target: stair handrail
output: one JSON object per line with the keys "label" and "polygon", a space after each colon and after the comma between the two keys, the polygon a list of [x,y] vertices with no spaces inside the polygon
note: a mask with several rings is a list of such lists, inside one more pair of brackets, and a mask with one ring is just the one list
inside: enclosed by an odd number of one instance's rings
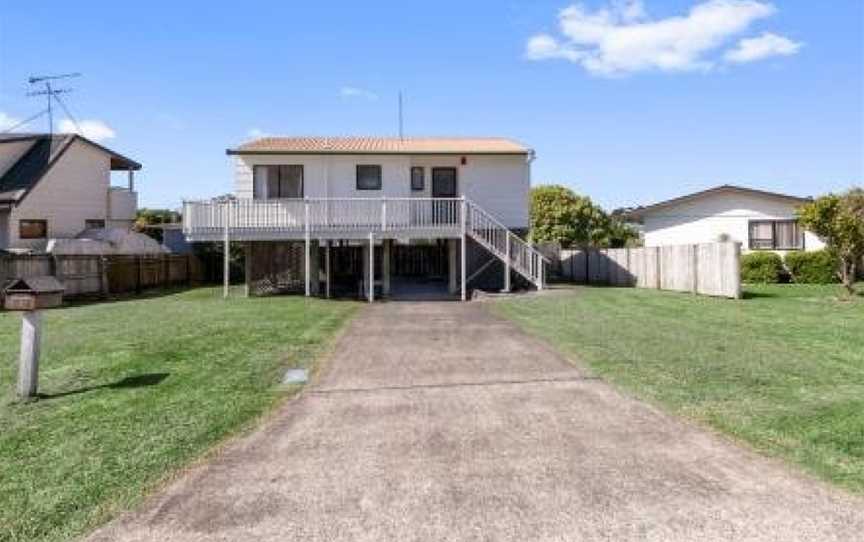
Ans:
{"label": "stair handrail", "polygon": [[[509,247],[512,242],[517,251],[523,251],[532,257],[539,258],[540,264],[536,273],[522,265],[521,260],[518,256],[514,258],[512,253],[508,254],[509,264],[515,267],[538,283],[538,287],[543,287],[544,275],[543,264],[552,263],[545,255],[530,244],[512,232],[490,213],[470,199],[465,198],[471,212],[477,211],[485,220],[506,233],[505,241]],[[468,222],[467,217],[464,218]]]}

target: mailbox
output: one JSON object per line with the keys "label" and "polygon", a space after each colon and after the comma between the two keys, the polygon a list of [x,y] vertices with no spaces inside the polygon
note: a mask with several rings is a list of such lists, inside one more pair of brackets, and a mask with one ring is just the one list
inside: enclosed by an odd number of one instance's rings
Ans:
{"label": "mailbox", "polygon": [[53,275],[15,279],[4,289],[5,297],[5,305],[6,310],[23,311],[31,311],[61,306],[64,287]]}

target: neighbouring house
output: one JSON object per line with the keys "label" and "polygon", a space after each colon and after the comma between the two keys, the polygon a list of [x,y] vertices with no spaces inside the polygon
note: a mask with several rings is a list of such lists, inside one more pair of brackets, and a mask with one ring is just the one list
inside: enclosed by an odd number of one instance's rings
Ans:
{"label": "neighbouring house", "polygon": [[512,281],[537,287],[543,286],[543,257],[520,237],[528,231],[528,198],[532,149],[505,138],[265,137],[226,151],[234,159],[235,189],[233,196],[183,203],[184,233],[189,241],[243,242],[245,252],[247,289],[254,293],[300,290],[309,295],[341,290],[373,299],[377,291],[388,296],[397,288],[440,284],[443,289],[465,298],[470,288],[510,289]]}
{"label": "neighbouring house", "polygon": [[[134,222],[137,208],[137,195],[134,189],[134,172],[141,168],[140,164],[120,154],[79,135],[71,134],[1,134],[0,139],[0,249],[45,250],[49,239],[73,239],[86,229],[111,227],[129,229]],[[128,185],[124,187],[111,186],[111,171],[128,171]]]}
{"label": "neighbouring house", "polygon": [[816,250],[824,248],[824,244],[818,237],[802,228],[796,220],[795,209],[811,199],[732,185],[724,185],[646,206],[631,209],[627,214],[628,219],[639,222],[642,227],[644,243],[648,247],[670,245],[714,242],[724,240],[740,242],[744,251],[766,250],[777,251],[802,250]]}

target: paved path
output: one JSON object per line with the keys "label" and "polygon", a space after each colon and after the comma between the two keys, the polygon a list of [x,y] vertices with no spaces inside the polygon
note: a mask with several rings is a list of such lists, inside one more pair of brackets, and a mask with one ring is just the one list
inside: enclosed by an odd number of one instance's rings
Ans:
{"label": "paved path", "polygon": [[621,394],[601,381],[586,376],[553,351],[490,314],[482,303],[389,303],[369,306],[349,327],[312,387],[282,408],[265,427],[227,447],[214,461],[196,468],[132,513],[96,532],[91,540],[158,541],[492,541],[751,540],[802,541],[861,540],[864,535],[864,502],[835,491]]}

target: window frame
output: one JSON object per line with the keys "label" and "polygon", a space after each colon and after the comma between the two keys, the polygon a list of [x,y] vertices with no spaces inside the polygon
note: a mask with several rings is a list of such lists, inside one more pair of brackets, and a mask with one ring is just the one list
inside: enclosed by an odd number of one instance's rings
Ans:
{"label": "window frame", "polygon": [[[761,251],[782,250],[786,251],[797,250],[805,250],[805,233],[796,219],[757,219],[748,221],[748,248],[752,251]],[[796,224],[798,243],[794,246],[778,246],[777,224],[791,224]],[[770,224],[771,228],[771,239],[758,238],[754,238],[752,234],[753,224]],[[770,246],[754,246],[754,242],[770,242]]]}
{"label": "window frame", "polygon": [[[48,239],[48,223],[47,219],[19,219],[18,229],[19,239],[26,240]],[[24,235],[24,223],[37,223],[42,225],[42,236]]]}
{"label": "window frame", "polygon": [[[383,184],[383,167],[379,164],[355,164],[355,188],[359,191],[378,191],[382,190]],[[377,169],[377,186],[361,186],[360,181],[361,177],[360,172],[361,168],[373,168]]]}
{"label": "window frame", "polygon": [[[304,164],[254,164],[253,169],[252,183],[253,185],[253,199],[265,200],[274,199],[302,199],[305,194],[305,169]],[[300,186],[299,188],[300,196],[295,198],[291,198],[281,195],[283,168],[299,168],[300,174]],[[258,192],[259,186],[256,180],[256,172],[261,168],[272,168],[277,172],[276,185],[280,194],[276,196],[271,195],[269,189],[270,184],[269,173],[264,187],[263,187],[266,197],[264,197]]]}
{"label": "window frame", "polygon": [[[425,172],[426,168],[422,166],[412,166],[410,169],[410,188],[412,192],[421,192],[425,190]],[[415,172],[419,172],[419,183],[415,183]]]}

